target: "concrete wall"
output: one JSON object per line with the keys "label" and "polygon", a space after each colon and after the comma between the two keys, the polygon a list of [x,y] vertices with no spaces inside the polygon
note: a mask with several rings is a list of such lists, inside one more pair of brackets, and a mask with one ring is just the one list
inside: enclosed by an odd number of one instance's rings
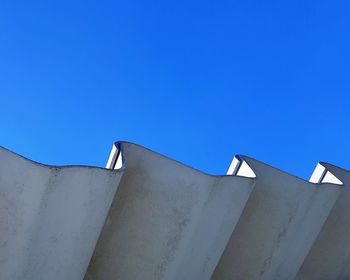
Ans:
{"label": "concrete wall", "polygon": [[326,163],[321,163],[324,167],[342,181],[344,185],[338,198],[320,232],[317,239],[303,263],[303,265],[295,279],[305,280],[312,279],[318,280],[337,279],[350,279],[350,194],[349,190],[350,184],[350,172]]}
{"label": "concrete wall", "polygon": [[124,280],[151,279],[173,280],[182,279],[232,279],[301,279],[350,279],[350,223],[349,196],[350,172],[325,163],[318,165],[311,179],[312,183],[293,176],[248,157],[236,156],[229,169],[229,176],[214,176],[208,175],[135,144],[120,142],[113,146],[106,169],[89,167],[54,167],[37,164],[0,147],[0,279],[85,279],[100,280],[119,279]]}
{"label": "concrete wall", "polygon": [[96,243],[113,199],[121,177],[121,172],[88,167],[49,167],[35,163],[10,152],[0,147],[0,280],[31,279],[35,280],[44,279],[70,280],[82,279],[88,265]]}
{"label": "concrete wall", "polygon": [[249,165],[256,175],[256,183],[237,225],[235,228],[212,278],[213,279],[293,279],[295,276],[333,206],[340,192],[341,187],[328,184],[313,184],[283,172],[248,157],[240,157]]}
{"label": "concrete wall", "polygon": [[122,147],[125,161],[123,167],[125,171],[91,262],[85,279],[209,279],[242,212],[254,184],[254,180],[245,178],[230,176],[224,176],[216,177],[207,175],[150,151],[132,144],[124,143]]}

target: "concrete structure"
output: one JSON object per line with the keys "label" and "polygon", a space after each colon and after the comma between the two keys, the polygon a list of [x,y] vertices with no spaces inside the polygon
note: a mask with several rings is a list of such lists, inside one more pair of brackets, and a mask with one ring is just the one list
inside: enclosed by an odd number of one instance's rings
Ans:
{"label": "concrete structure", "polygon": [[37,164],[1,148],[0,153],[0,279],[6,280],[27,279],[82,279],[90,260],[107,214],[120,181],[121,173],[105,169],[86,167],[51,167]]}
{"label": "concrete structure", "polygon": [[238,223],[233,232],[229,242],[212,278],[214,279],[293,279],[298,271],[338,197],[342,187],[329,184],[320,184],[310,183],[247,157],[239,157],[247,162],[257,176],[256,183]]}
{"label": "concrete structure", "polygon": [[0,147],[0,279],[107,279],[162,279],[166,280],[189,279],[303,279],[350,279],[350,213],[348,209],[350,172],[325,163],[320,163],[316,168],[309,182],[293,176],[248,157],[236,155],[226,176],[208,175],[135,144],[121,142],[114,145],[105,169],[90,167],[51,167],[32,162]]}
{"label": "concrete structure", "polygon": [[135,145],[126,143],[113,150],[116,155],[121,150],[124,160],[122,169],[125,169],[118,191],[109,213],[108,218],[101,235],[87,273],[88,279],[209,279],[243,210],[254,184],[254,179],[231,176],[209,176],[165,157]]}
{"label": "concrete structure", "polygon": [[316,176],[321,183],[329,179],[330,175],[326,174],[334,174],[345,185],[342,190],[332,209],[317,238],[303,264],[298,274],[296,279],[317,279],[321,280],[334,279],[350,279],[350,193],[349,189],[350,183],[350,172],[327,163],[320,163],[319,168],[324,169]]}

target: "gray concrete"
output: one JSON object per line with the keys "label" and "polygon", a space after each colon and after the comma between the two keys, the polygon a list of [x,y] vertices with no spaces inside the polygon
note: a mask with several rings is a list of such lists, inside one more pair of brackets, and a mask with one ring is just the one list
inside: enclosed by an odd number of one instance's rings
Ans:
{"label": "gray concrete", "polygon": [[256,175],[256,183],[242,214],[236,226],[212,278],[217,280],[234,279],[293,279],[301,266],[320,230],[336,201],[342,187],[330,184],[314,184],[295,177],[257,161],[247,157],[240,157],[242,161],[246,161]]}
{"label": "gray concrete", "polygon": [[341,193],[330,213],[317,239],[304,262],[302,267],[297,275],[296,279],[301,280],[325,280],[332,279],[345,280],[350,279],[350,189],[350,171],[342,169],[326,163],[321,163],[327,170],[333,174],[344,183]]}
{"label": "gray concrete", "polygon": [[123,167],[124,173],[119,187],[86,275],[86,279],[175,279],[209,279],[241,214],[254,185],[254,179],[231,176],[209,176],[144,148],[128,143],[120,143],[124,160]]}
{"label": "gray concrete", "polygon": [[86,270],[121,177],[121,172],[88,167],[50,167],[35,163],[0,147],[0,280],[7,280],[28,279],[42,280],[73,280],[82,279]]}
{"label": "gray concrete", "polygon": [[228,172],[230,176],[211,176],[134,144],[123,142],[114,145],[107,164],[107,169],[88,167],[56,167],[42,165],[28,160],[0,147],[0,280],[66,279],[107,280],[113,279],[130,280],[180,280],[290,279],[307,280],[350,279],[350,221],[349,198],[350,172],[325,163],[318,165],[309,182],[293,176],[248,157],[238,156],[233,160]]}

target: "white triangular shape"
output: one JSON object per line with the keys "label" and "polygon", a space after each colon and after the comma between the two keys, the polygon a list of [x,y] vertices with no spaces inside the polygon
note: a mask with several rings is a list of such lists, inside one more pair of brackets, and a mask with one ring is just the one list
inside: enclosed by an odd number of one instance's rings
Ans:
{"label": "white triangular shape", "polygon": [[254,172],[246,162],[247,161],[242,160],[235,156],[231,163],[231,164],[227,173],[227,175],[233,175],[251,178],[255,178],[256,176],[256,174]]}
{"label": "white triangular shape", "polygon": [[343,185],[343,183],[332,173],[319,163],[318,163],[309,181],[313,183],[330,183],[338,185]]}
{"label": "white triangular shape", "polygon": [[322,181],[322,183],[331,183],[339,185],[343,185],[343,183],[333,174],[329,171],[327,171]]}

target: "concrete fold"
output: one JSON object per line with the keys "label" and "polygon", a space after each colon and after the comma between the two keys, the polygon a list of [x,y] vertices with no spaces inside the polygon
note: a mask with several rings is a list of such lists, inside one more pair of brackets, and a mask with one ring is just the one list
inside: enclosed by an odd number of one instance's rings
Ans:
{"label": "concrete fold", "polygon": [[[302,280],[325,280],[332,279],[345,280],[350,279],[350,194],[350,171],[335,166],[327,163],[319,163],[325,169],[323,173],[331,172],[336,178],[344,184],[340,194],[318,236],[302,266],[295,279]],[[324,176],[320,177],[322,181],[325,176]]]}
{"label": "concrete fold", "polygon": [[123,158],[122,168],[124,172],[122,179],[87,272],[86,279],[175,279],[210,279],[227,243],[244,208],[255,183],[255,179],[232,176],[211,176],[198,171],[144,148],[130,143],[117,143],[112,152],[108,165],[110,167],[116,166],[113,161],[118,161],[116,154],[121,154]]}
{"label": "concrete fold", "polygon": [[72,280],[83,279],[87,267],[121,178],[121,172],[91,167],[56,167],[39,164],[26,159],[3,148],[0,148],[0,279],[5,280],[41,279],[60,280]]}
{"label": "concrete fold", "polygon": [[326,163],[318,164],[309,182],[298,178],[246,156],[235,156],[226,176],[211,176],[140,146],[126,142],[119,142],[113,145],[106,168],[75,166],[58,167],[38,164],[0,147],[0,279],[9,280],[59,279],[74,280],[150,279],[155,280],[215,280],[294,279],[303,280],[350,279],[350,211],[348,206],[349,198],[350,172]]}
{"label": "concrete fold", "polygon": [[[316,184],[305,181],[248,157],[240,156],[239,159],[247,164],[256,176],[256,183],[242,214],[233,232],[212,278],[220,280],[231,279],[293,279],[297,273],[314,242],[319,232],[337,200],[342,187],[331,184]],[[233,168],[231,164],[230,170],[234,171],[239,165],[235,163]],[[239,173],[239,169],[234,172]]]}

